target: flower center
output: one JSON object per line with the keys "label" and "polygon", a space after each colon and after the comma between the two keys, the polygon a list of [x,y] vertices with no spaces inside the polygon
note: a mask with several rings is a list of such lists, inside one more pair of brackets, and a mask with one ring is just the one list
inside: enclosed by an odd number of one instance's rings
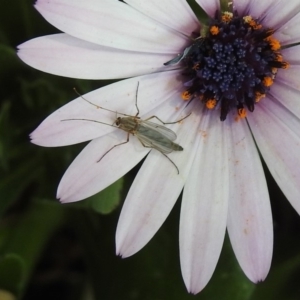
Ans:
{"label": "flower center", "polygon": [[182,94],[183,100],[189,100],[194,98],[198,98],[205,104],[207,109],[212,109],[219,108],[221,121],[225,120],[229,111],[236,108],[238,118],[245,118],[247,114],[247,109],[253,113],[255,104],[263,98],[270,89],[279,67],[285,69],[290,65],[284,61],[279,51],[281,47],[280,42],[273,37],[274,30],[263,27],[258,21],[249,16],[240,17],[237,13],[225,12],[221,14],[216,13],[217,17],[211,20],[206,34],[195,39],[192,45],[185,49],[183,53],[165,65],[181,62],[185,66],[183,74],[186,79],[184,85],[186,89]]}

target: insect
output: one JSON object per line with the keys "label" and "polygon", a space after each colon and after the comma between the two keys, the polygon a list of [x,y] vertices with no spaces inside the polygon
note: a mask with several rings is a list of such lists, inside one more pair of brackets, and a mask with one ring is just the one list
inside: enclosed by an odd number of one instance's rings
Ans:
{"label": "insect", "polygon": [[[126,132],[127,132],[127,140],[121,143],[115,145],[105,152],[102,156],[97,162],[100,162],[103,158],[105,156],[116,147],[123,145],[129,142],[130,133],[131,134],[137,137],[141,143],[145,148],[150,148],[158,150],[162,154],[174,165],[179,175],[179,170],[175,163],[166,155],[174,151],[183,151],[183,147],[173,141],[177,138],[177,135],[171,130],[164,126],[163,125],[173,124],[177,123],[187,118],[190,114],[174,122],[164,122],[156,116],[152,116],[144,120],[143,120],[138,116],[140,112],[137,103],[137,98],[139,86],[139,81],[138,83],[136,93],[136,97],[135,104],[137,111],[136,115],[132,116],[127,114],[116,112],[106,108],[101,107],[84,98],[74,89],[75,91],[83,100],[96,107],[107,111],[116,113],[118,115],[122,115],[122,117],[117,117],[113,124],[110,124],[95,120],[85,119],[65,119],[61,121],[80,120],[89,121],[107,125],[118,128]],[[150,120],[155,118],[163,124],[162,125],[152,122]]]}
{"label": "insect", "polygon": [[205,43],[205,38],[201,37],[197,39],[196,39],[194,43],[190,46],[184,49],[183,53],[178,54],[176,57],[165,63],[164,64],[165,66],[174,65],[178,64],[179,63],[184,59],[188,57],[191,53],[195,52],[199,48],[203,47],[203,46]]}

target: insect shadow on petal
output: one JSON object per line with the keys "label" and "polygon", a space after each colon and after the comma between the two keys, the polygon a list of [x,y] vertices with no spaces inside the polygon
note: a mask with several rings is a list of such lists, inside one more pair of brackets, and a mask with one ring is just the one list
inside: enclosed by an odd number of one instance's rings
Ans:
{"label": "insect shadow on petal", "polygon": [[[164,126],[165,125],[178,123],[190,116],[191,113],[186,116],[185,117],[173,122],[163,122],[161,119],[154,115],[144,120],[143,120],[138,116],[140,112],[137,103],[139,84],[138,82],[136,91],[135,104],[137,112],[134,116],[114,111],[100,106],[86,99],[76,91],[74,87],[75,91],[83,100],[99,109],[101,109],[121,115],[123,117],[117,117],[113,124],[110,124],[95,120],[87,119],[64,119],[60,121],[72,121],[72,120],[93,122],[110,126],[121,129],[127,133],[127,140],[121,143],[115,145],[105,152],[97,162],[99,162],[112,150],[117,147],[128,143],[130,134],[136,136],[144,147],[158,150],[162,154],[174,165],[179,175],[179,170],[175,163],[166,155],[174,151],[183,151],[183,147],[173,141],[177,138],[176,133]],[[155,118],[163,124],[161,125],[150,121],[150,120]]]}

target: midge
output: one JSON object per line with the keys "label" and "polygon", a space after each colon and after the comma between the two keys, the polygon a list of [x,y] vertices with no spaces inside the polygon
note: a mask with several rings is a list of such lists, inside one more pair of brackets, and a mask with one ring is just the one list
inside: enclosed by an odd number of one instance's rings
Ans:
{"label": "midge", "polygon": [[[136,93],[136,97],[135,104],[137,111],[135,116],[128,115],[123,113],[116,112],[109,109],[104,108],[95,104],[84,98],[74,89],[75,91],[83,100],[96,107],[107,111],[116,113],[117,115],[121,115],[124,117],[117,117],[113,124],[110,124],[99,121],[87,119],[65,119],[61,121],[77,120],[94,122],[118,128],[127,132],[127,140],[124,142],[115,145],[105,152],[102,156],[98,161],[99,162],[111,151],[115,148],[121,145],[128,143],[130,134],[136,136],[144,147],[148,148],[152,148],[157,150],[163,154],[176,168],[179,175],[179,170],[175,163],[166,155],[174,151],[183,151],[183,147],[178,144],[173,142],[178,136],[174,132],[162,125],[169,124],[174,124],[179,122],[187,118],[190,114],[181,119],[174,122],[164,122],[156,116],[152,116],[144,120],[139,117],[138,116],[140,112],[137,103],[137,98],[139,86],[139,81],[138,83]],[[148,120],[155,118],[163,124],[161,125]]]}

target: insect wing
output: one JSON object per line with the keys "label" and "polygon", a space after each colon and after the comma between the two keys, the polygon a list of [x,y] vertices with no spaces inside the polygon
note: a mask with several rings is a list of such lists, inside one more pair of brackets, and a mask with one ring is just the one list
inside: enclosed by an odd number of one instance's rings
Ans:
{"label": "insect wing", "polygon": [[[144,129],[148,128],[150,133],[151,129],[152,130],[156,131],[163,135],[164,136],[168,139],[172,141],[174,141],[177,137],[177,135],[173,131],[162,125],[160,125],[156,123],[149,121],[141,121],[141,127],[145,128]],[[143,131],[142,129],[141,131]]]}
{"label": "insect wing", "polygon": [[147,147],[153,148],[163,153],[167,154],[172,152],[175,150],[180,150],[176,147],[182,147],[172,142],[177,137],[175,133],[171,130],[167,128],[156,123],[151,122],[147,121],[142,121],[136,133],[135,134],[139,139],[144,146]]}
{"label": "insect wing", "polygon": [[144,147],[147,147],[155,149],[165,154],[169,154],[169,153],[173,152],[173,150],[172,146],[173,142],[168,139],[160,140],[155,139],[155,136],[152,137],[154,138],[150,138],[146,136],[140,135],[139,133],[135,135],[137,136],[137,137],[140,141]]}

